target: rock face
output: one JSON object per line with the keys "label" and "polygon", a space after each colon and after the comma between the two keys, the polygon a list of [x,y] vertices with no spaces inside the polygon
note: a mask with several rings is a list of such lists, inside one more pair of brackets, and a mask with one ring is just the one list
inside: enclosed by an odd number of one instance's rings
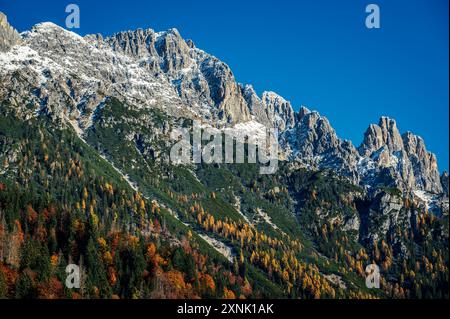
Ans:
{"label": "rock face", "polygon": [[9,25],[6,15],[4,15],[1,11],[0,13],[0,52],[5,52],[9,50],[14,45],[19,43],[21,39],[19,34],[18,33],[13,27]]}
{"label": "rock face", "polygon": [[378,125],[371,124],[366,132],[364,136],[364,140],[362,144],[359,149],[360,154],[364,156],[371,156],[375,152],[379,150],[384,147],[391,153],[402,150],[403,149],[403,145],[401,136],[397,128],[395,120],[390,119],[386,117],[382,117],[380,120]]}
{"label": "rock face", "polygon": [[410,216],[402,211],[403,206],[403,202],[401,198],[395,195],[384,192],[380,192],[375,195],[370,205],[367,210],[363,215],[363,227],[361,231],[363,241],[371,242],[386,238],[387,232],[395,228],[395,226],[401,225],[405,227],[410,227]]}
{"label": "rock face", "polygon": [[348,141],[340,139],[326,118],[303,107],[296,114],[290,103],[274,92],[265,92],[259,97],[251,85],[241,85],[237,83],[229,66],[215,57],[197,48],[191,40],[185,41],[175,28],[160,33],[150,29],[121,32],[105,39],[100,35],[79,36],[52,23],[41,23],[20,35],[7,23],[6,15],[0,14],[0,99],[16,107],[17,114],[24,118],[43,114],[72,125],[81,136],[91,125],[96,112],[108,97],[114,97],[143,112],[157,108],[172,116],[197,119],[216,127],[237,127],[241,129],[273,127],[280,131],[281,158],[312,169],[332,169],[347,177],[353,182],[371,188],[381,185],[396,187],[405,192],[419,190],[434,193],[448,192],[448,177],[440,177],[435,156],[427,151],[423,140],[411,133],[400,134],[394,120],[382,116],[378,125],[370,125],[365,134],[363,143],[357,149]]}
{"label": "rock face", "polygon": [[404,192],[410,192],[416,190],[421,190],[435,194],[439,194],[443,192],[442,182],[439,173],[435,155],[427,151],[423,139],[409,132],[401,135],[397,128],[395,120],[385,117],[381,118],[378,125],[371,124],[365,133],[363,143],[356,149],[351,142],[340,139],[326,118],[317,113],[302,107],[296,116],[296,121],[294,127],[286,130],[282,135],[281,143],[288,151],[292,160],[310,168],[319,169],[325,169],[330,168],[349,178],[352,182],[373,187],[380,185],[397,188]]}
{"label": "rock face", "polygon": [[135,59],[139,58],[141,63],[148,63],[147,68],[156,74],[163,73],[170,85],[174,87],[179,96],[186,105],[193,108],[196,112],[207,118],[233,123],[245,122],[251,119],[249,107],[244,98],[231,70],[226,64],[214,57],[196,48],[192,41],[186,42],[175,28],[164,32],[155,33],[152,29],[119,33],[105,40],[115,51],[129,56]]}
{"label": "rock face", "polygon": [[256,93],[251,85],[246,85],[245,87],[241,87],[245,99],[249,107],[251,113],[255,120],[267,127],[276,128],[281,132],[282,132],[295,126],[295,113],[289,101],[287,101],[279,95],[273,92],[263,92],[261,99]]}
{"label": "rock face", "polygon": [[425,144],[422,138],[411,133],[408,132],[402,135],[404,147],[411,164],[415,182],[415,187],[424,190],[436,193],[441,193],[443,189],[439,174],[436,156],[426,150]]}
{"label": "rock face", "polygon": [[303,106],[297,115],[296,123],[293,128],[285,132],[282,136],[282,144],[289,148],[292,159],[310,168],[317,169],[321,169],[330,168],[340,172],[354,181],[357,181],[356,167],[358,158],[358,154],[351,142],[339,139],[335,131],[331,126],[328,120],[317,112],[312,112]]}
{"label": "rock face", "polygon": [[[395,120],[386,117],[382,117],[377,125],[371,124],[365,134],[364,139],[361,145],[358,149],[360,155],[370,159],[367,166],[367,170],[373,173],[384,171],[385,177],[394,181],[395,186],[403,190],[418,189],[436,193],[442,193],[442,188],[437,163],[435,156],[427,151],[423,139],[409,132],[400,135]],[[375,162],[374,166],[370,161]]]}
{"label": "rock face", "polygon": [[445,193],[448,197],[449,193],[449,176],[447,172],[444,172],[441,176],[441,182],[444,194]]}
{"label": "rock face", "polygon": [[290,103],[283,98],[277,94],[273,92],[264,92],[262,96],[262,100],[263,108],[267,110],[268,114],[271,116],[271,120],[274,124],[274,127],[278,128],[281,131],[291,128],[295,125],[295,114],[292,107]]}

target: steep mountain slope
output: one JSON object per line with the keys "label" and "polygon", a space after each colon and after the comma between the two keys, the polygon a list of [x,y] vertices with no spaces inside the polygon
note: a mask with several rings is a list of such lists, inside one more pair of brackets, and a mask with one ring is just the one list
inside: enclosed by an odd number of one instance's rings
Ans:
{"label": "steep mountain slope", "polygon": [[[237,84],[229,67],[218,59],[195,47],[192,41],[184,41],[176,29],[158,33],[150,29],[122,32],[106,38],[99,35],[90,35],[82,38],[51,23],[37,24],[31,31],[22,33],[21,42],[3,17],[2,29],[10,43],[22,42],[2,55],[1,63],[2,73],[2,96],[16,105],[29,105],[29,115],[36,109],[57,118],[70,121],[83,131],[91,125],[93,115],[106,96],[114,96],[144,110],[159,108],[171,116],[200,119],[211,125],[221,127],[254,121],[269,127],[276,127],[282,133],[286,131],[284,150],[292,153],[293,158],[301,158],[300,162],[311,167],[337,169],[354,182],[370,186],[377,181],[391,179],[392,185],[405,191],[420,190],[435,193],[443,193],[435,156],[427,152],[422,140],[410,133],[400,136],[393,119],[382,118],[379,125],[371,125],[367,131],[362,145],[356,151],[350,141],[340,141],[327,119],[317,113],[302,109],[296,114],[290,103],[272,92],[265,92],[260,99],[249,84],[244,87]],[[20,77],[25,81],[17,81]]]}
{"label": "steep mountain slope", "polygon": [[4,52],[7,51],[13,46],[21,41],[21,38],[17,31],[8,24],[7,18],[1,11],[0,14],[0,52]]}
{"label": "steep mountain slope", "polygon": [[[1,297],[24,298],[99,298],[169,298],[226,297],[230,296],[253,297],[286,296],[281,288],[268,281],[259,270],[249,266],[244,278],[235,271],[225,255],[198,235],[199,233],[185,223],[180,222],[168,206],[180,207],[179,200],[163,181],[151,190],[152,197],[148,198],[134,189],[120,171],[112,166],[81,140],[77,136],[73,130],[61,130],[45,117],[25,122],[13,116],[11,107],[3,104],[0,119],[0,144],[3,164],[0,186],[0,293]],[[72,262],[81,266],[83,273],[81,290],[71,290],[64,287],[66,265]],[[147,195],[151,187],[146,187]]]}
{"label": "steep mountain slope", "polygon": [[[448,295],[448,175],[439,176],[435,156],[427,151],[423,140],[411,133],[400,134],[393,119],[381,118],[379,125],[370,126],[360,147],[339,138],[326,118],[303,107],[296,113],[289,102],[275,93],[266,91],[260,98],[251,86],[237,84],[232,72],[226,64],[196,47],[191,40],[185,41],[176,29],[158,33],[150,29],[122,32],[105,38],[100,35],[79,36],[51,23],[42,23],[19,35],[7,24],[6,17],[0,16],[0,129],[0,216],[4,220],[0,232],[6,242],[21,232],[25,240],[0,251],[16,258],[0,258],[0,293],[10,297],[38,296],[48,290],[49,280],[63,282],[63,266],[70,260],[80,262],[88,260],[86,290],[81,297],[216,297],[365,298],[369,297],[432,298]],[[191,127],[194,119],[219,129],[230,128],[253,135],[266,127],[276,127],[280,134],[280,165],[275,175],[260,175],[255,164],[173,165],[170,161],[171,133],[174,128]],[[61,236],[46,236],[56,231],[53,221],[43,220],[38,231],[28,205],[40,216],[52,205],[56,207],[58,220],[65,218],[78,222],[87,232],[58,225]],[[383,282],[380,291],[367,290],[364,284],[365,266],[373,261],[381,266]],[[21,265],[34,250],[24,246],[39,237],[47,260]],[[41,269],[48,269],[49,259],[58,271],[42,273]],[[70,296],[70,292],[61,287],[55,297]],[[126,271],[122,265],[131,260],[133,266]],[[117,250],[116,236],[123,239]],[[104,257],[108,251],[114,261]],[[94,270],[100,262],[102,271]],[[107,290],[97,291],[101,284]]]}

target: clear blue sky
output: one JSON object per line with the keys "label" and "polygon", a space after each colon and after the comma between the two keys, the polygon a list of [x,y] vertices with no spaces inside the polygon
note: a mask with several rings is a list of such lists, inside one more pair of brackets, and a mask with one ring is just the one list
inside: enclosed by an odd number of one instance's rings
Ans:
{"label": "clear blue sky", "polygon": [[[296,1],[291,0],[257,1],[232,0],[222,1],[153,1],[123,1],[111,4],[106,1],[46,1],[0,0],[0,11],[4,11],[13,25],[22,32],[38,22],[51,21],[63,26],[66,17],[65,6],[70,3],[79,4],[81,11],[81,28],[76,31],[81,34],[94,33],[109,35],[119,31],[140,28],[152,28],[158,31],[176,27],[184,37],[193,39],[197,46],[215,55],[230,65],[239,82],[253,84],[258,93],[267,90],[275,91],[291,101],[296,109],[303,104],[327,116],[341,137],[352,140],[358,146],[369,123],[378,123],[379,116],[385,115],[396,119],[401,132],[409,130],[423,137],[429,150],[437,154],[440,170],[448,170],[449,154],[449,35],[448,0],[330,0]],[[365,29],[365,6],[370,3],[379,4],[381,11],[381,30]]]}

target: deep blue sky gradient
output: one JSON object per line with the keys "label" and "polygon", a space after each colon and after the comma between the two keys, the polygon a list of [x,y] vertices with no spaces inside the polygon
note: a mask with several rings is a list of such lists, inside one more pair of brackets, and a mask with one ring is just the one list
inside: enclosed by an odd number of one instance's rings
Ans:
{"label": "deep blue sky gradient", "polygon": [[[296,1],[292,0],[260,1],[229,0],[225,1],[198,0],[194,1],[140,1],[130,0],[118,2],[74,0],[70,1],[46,1],[0,0],[0,10],[6,13],[11,24],[22,32],[38,22],[49,21],[64,26],[66,4],[77,3],[81,10],[81,28],[75,31],[82,35],[90,33],[112,34],[119,31],[140,28],[150,28],[161,31],[175,26],[184,37],[193,39],[197,46],[229,64],[239,82],[252,84],[260,95],[265,90],[275,91],[292,102],[297,110],[303,104],[328,117],[339,136],[352,140],[357,147],[362,140],[363,134],[370,123],[377,123],[380,116],[385,115],[396,119],[400,132],[411,131],[423,137],[429,150],[437,154],[440,170],[448,170],[449,154],[449,35],[448,0],[330,0]],[[370,3],[379,4],[381,11],[381,30],[365,29],[365,6]]]}

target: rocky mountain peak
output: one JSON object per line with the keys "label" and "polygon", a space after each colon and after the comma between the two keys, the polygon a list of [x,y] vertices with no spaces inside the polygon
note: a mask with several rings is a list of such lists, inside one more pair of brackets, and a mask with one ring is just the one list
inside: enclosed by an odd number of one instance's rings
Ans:
{"label": "rocky mountain peak", "polygon": [[[442,192],[443,177],[439,176],[436,157],[426,150],[424,141],[410,132],[401,135],[394,120],[383,116],[377,124],[370,125],[358,150],[349,142],[339,138],[327,118],[302,106],[296,114],[290,102],[274,92],[266,91],[259,96],[251,85],[238,85],[231,69],[225,62],[195,47],[192,41],[184,40],[176,28],[158,33],[151,29],[142,29],[120,32],[105,38],[99,34],[82,37],[49,22],[38,24],[20,35],[8,25],[5,15],[0,15],[0,33],[9,35],[0,37],[4,47],[11,51],[0,53],[0,94],[15,105],[34,104],[38,112],[27,110],[28,115],[44,113],[72,119],[81,132],[92,124],[92,115],[106,97],[116,97],[139,109],[159,108],[171,116],[196,118],[217,127],[233,126],[249,122],[256,122],[263,126],[279,128],[283,157],[310,167],[320,169],[333,169],[350,178],[353,182],[371,186],[387,181],[402,190],[418,189],[438,193]],[[17,74],[21,76],[21,81],[17,81]]]}
{"label": "rocky mountain peak", "polygon": [[413,133],[408,131],[402,135],[402,138],[405,151],[409,154],[415,154],[421,156],[427,156],[426,151],[425,144],[422,138],[419,136],[414,135]]}
{"label": "rocky mountain peak", "polygon": [[[442,192],[442,188],[441,184],[435,155],[427,151],[423,139],[410,132],[407,132],[401,135],[394,120],[387,117],[382,117],[377,125],[371,124],[365,133],[363,142],[358,149],[360,155],[370,159],[367,163],[375,162],[375,170],[379,169],[387,176],[394,181],[395,186],[405,190],[416,189],[438,193]],[[373,173],[373,167],[368,170]]]}
{"label": "rocky mountain peak", "polygon": [[387,117],[381,117],[378,125],[382,129],[383,139],[390,150],[393,151],[401,150],[402,148],[402,140],[401,136],[397,127],[396,121]]}
{"label": "rocky mountain peak", "polygon": [[296,113],[297,121],[301,121],[304,116],[312,112],[306,107],[305,106],[301,106],[297,114]]}
{"label": "rocky mountain peak", "polygon": [[19,34],[8,22],[7,17],[4,13],[0,12],[0,52],[5,52],[9,50],[10,48],[16,44],[20,43],[21,39],[20,35]]}
{"label": "rocky mountain peak", "polygon": [[378,125],[371,124],[365,133],[363,142],[358,150],[362,156],[370,156],[374,153],[378,151],[383,147],[385,147],[391,152],[399,151],[403,149],[403,141],[401,136],[397,128],[396,121],[387,117],[381,117]]}
{"label": "rocky mountain peak", "polygon": [[105,40],[113,50],[135,58],[139,58],[139,64],[144,65],[149,71],[158,76],[163,74],[176,91],[181,99],[201,117],[226,123],[237,123],[251,120],[251,114],[248,106],[229,66],[215,57],[196,48],[192,40],[185,41],[177,29],[173,28],[166,31],[156,32],[151,29],[121,32]]}
{"label": "rocky mountain peak", "polygon": [[262,95],[262,102],[265,109],[267,110],[268,114],[272,116],[276,127],[281,131],[288,129],[293,127],[295,123],[295,113],[292,107],[290,102],[287,101],[282,97],[274,92],[266,91]]}
{"label": "rocky mountain peak", "polygon": [[257,94],[252,85],[248,84],[244,85],[240,85],[240,90],[241,88],[242,95],[246,102],[248,106],[250,112],[252,116],[257,121],[267,127],[274,127],[275,123],[274,124],[273,114],[266,107],[263,103],[261,99]]}
{"label": "rocky mountain peak", "polygon": [[51,22],[42,22],[44,23],[39,23],[33,26],[31,30],[22,33],[23,42],[24,46],[27,46],[39,53],[50,58],[55,55],[55,50],[57,53],[56,58],[60,55],[76,53],[83,49],[87,49],[87,43],[81,36],[73,32],[67,30]]}
{"label": "rocky mountain peak", "polygon": [[34,25],[30,31],[26,31],[22,34],[24,38],[37,37],[43,38],[49,42],[55,39],[57,39],[64,44],[71,41],[82,41],[83,37],[71,31],[67,30],[60,26],[52,22],[42,22]]}
{"label": "rocky mountain peak", "polygon": [[282,145],[287,145],[291,152],[291,158],[293,161],[310,168],[317,169],[333,169],[339,172],[353,181],[358,182],[356,167],[359,155],[351,142],[340,139],[326,117],[322,116],[316,111],[309,111],[306,107],[302,107],[296,115],[297,121],[292,129],[286,131],[282,136]]}
{"label": "rocky mountain peak", "polygon": [[195,49],[196,47],[194,41],[192,39],[188,39],[187,41],[186,39],[186,44],[190,47],[188,48]]}
{"label": "rocky mountain peak", "polygon": [[435,154],[428,152],[425,146],[424,140],[420,137],[415,135],[410,132],[408,132],[402,135],[404,147],[404,149],[410,161],[415,178],[416,187],[422,189],[433,192],[439,193],[443,190],[438,168],[437,161]]}
{"label": "rocky mountain peak", "polygon": [[168,72],[177,71],[188,67],[190,63],[190,48],[181,36],[177,29],[173,28],[161,33],[157,33],[156,36],[155,48],[162,60],[161,68],[164,72]]}
{"label": "rocky mountain peak", "polygon": [[154,44],[156,40],[156,36],[155,32],[151,29],[137,29],[139,30],[131,31],[119,32],[110,37],[105,38],[105,42],[111,46],[113,50],[119,52],[136,57],[143,57],[154,56],[156,55],[156,51],[154,47]]}

